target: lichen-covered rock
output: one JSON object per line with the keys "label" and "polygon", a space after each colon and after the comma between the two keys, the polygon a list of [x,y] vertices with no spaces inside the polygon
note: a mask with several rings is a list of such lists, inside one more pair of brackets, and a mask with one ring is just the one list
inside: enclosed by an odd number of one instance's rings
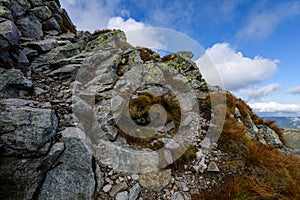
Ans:
{"label": "lichen-covered rock", "polygon": [[45,20],[50,18],[52,15],[52,13],[50,9],[46,6],[39,6],[41,7],[36,7],[31,10],[31,11],[35,16],[41,20]]}
{"label": "lichen-covered rock", "polygon": [[4,18],[9,19],[11,20],[12,18],[12,13],[11,12],[8,8],[4,6],[0,6],[0,17]]}

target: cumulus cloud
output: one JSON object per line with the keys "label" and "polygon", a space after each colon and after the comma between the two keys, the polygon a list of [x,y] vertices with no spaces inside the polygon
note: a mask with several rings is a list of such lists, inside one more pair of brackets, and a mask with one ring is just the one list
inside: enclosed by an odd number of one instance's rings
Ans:
{"label": "cumulus cloud", "polygon": [[131,18],[125,20],[121,17],[112,17],[108,22],[107,28],[110,29],[120,29],[126,32],[126,31],[130,31],[138,29],[141,29],[146,27],[144,23],[138,22],[135,20]]}
{"label": "cumulus cloud", "polygon": [[212,85],[219,85],[219,79],[215,74],[211,73],[212,68],[216,68],[223,81],[225,89],[232,90],[236,90],[248,85],[257,83],[267,79],[274,75],[277,70],[277,66],[278,60],[272,60],[258,56],[251,58],[243,56],[242,52],[235,51],[228,43],[218,43],[207,49],[205,53],[212,61],[214,63],[214,67],[212,63],[208,63],[208,58],[202,57],[198,60],[196,62],[200,69],[205,79]]}
{"label": "cumulus cloud", "polygon": [[79,30],[84,30],[93,31],[97,29],[105,29],[110,18],[111,18],[117,13],[118,15],[121,11],[124,12],[124,10],[121,5],[119,0],[112,0],[108,1],[102,0],[62,0],[61,3],[62,7],[66,9],[70,16],[73,22]]}
{"label": "cumulus cloud", "polygon": [[300,14],[300,1],[285,1],[283,2],[275,5],[275,6],[264,8],[257,7],[252,14],[251,13],[248,19],[247,25],[240,30],[237,34],[237,38],[241,39],[246,40],[254,38],[265,38],[281,23]]}
{"label": "cumulus cloud", "polygon": [[293,94],[300,94],[300,85],[295,87],[294,87],[287,90],[286,93]]}
{"label": "cumulus cloud", "polygon": [[270,84],[265,86],[253,86],[249,88],[245,89],[242,89],[238,92],[240,93],[247,96],[249,100],[250,99],[259,99],[263,97],[268,96],[273,92],[279,88],[280,88],[280,85],[275,83],[274,84]]}
{"label": "cumulus cloud", "polygon": [[260,113],[264,113],[280,115],[296,115],[294,116],[300,115],[300,104],[286,104],[274,102],[259,102],[261,103],[257,103],[249,104],[249,105],[253,110]]}

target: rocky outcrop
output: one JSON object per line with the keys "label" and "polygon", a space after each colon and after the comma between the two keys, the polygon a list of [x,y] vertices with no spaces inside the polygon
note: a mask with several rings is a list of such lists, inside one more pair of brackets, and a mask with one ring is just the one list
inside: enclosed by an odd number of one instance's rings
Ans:
{"label": "rocky outcrop", "polygon": [[[193,195],[219,186],[233,176],[252,172],[235,152],[226,151],[216,139],[222,128],[218,122],[225,119],[220,118],[214,119],[212,114],[214,110],[209,104],[214,102],[218,110],[227,109],[220,99],[228,93],[208,85],[202,77],[195,63],[190,60],[194,55],[190,52],[177,52],[161,58],[157,53],[147,48],[133,47],[126,42],[125,34],[118,30],[106,30],[93,33],[76,31],[66,12],[61,8],[58,0],[7,0],[0,3],[0,148],[0,199],[123,199],[127,200],[148,199],[191,199]],[[240,110],[234,103],[230,104],[226,117],[233,123],[224,125],[226,129],[232,125],[234,130],[243,127],[245,132],[246,141],[255,141],[264,145],[271,145],[284,151],[288,151],[275,131],[265,124],[254,120],[250,110]]]}
{"label": "rocky outcrop", "polygon": [[[31,60],[33,54],[29,55],[25,52],[31,52],[31,41],[43,40],[52,35],[69,32],[76,34],[76,30],[64,9],[60,8],[60,4],[59,1],[37,0],[9,0],[0,2],[0,56],[0,66],[7,68],[18,65],[27,65],[30,63],[26,60]],[[46,42],[40,41],[41,44]],[[51,50],[46,48],[45,50]]]}

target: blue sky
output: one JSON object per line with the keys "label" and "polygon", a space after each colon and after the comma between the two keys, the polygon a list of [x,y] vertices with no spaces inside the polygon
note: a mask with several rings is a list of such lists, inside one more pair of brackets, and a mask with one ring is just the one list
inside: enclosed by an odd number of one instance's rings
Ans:
{"label": "blue sky", "polygon": [[[95,29],[118,28],[128,31],[148,27],[157,27],[166,28],[183,33],[200,43],[215,65],[223,79],[225,89],[229,90],[249,103],[251,107],[261,115],[276,116],[300,116],[300,0],[262,0],[258,1],[248,0],[216,0],[212,1],[206,0],[195,0],[187,1],[175,0],[171,1],[161,0],[84,0],[61,0],[61,4],[68,12],[72,20],[79,30],[85,30],[94,31]],[[208,81],[214,83],[213,79]]]}

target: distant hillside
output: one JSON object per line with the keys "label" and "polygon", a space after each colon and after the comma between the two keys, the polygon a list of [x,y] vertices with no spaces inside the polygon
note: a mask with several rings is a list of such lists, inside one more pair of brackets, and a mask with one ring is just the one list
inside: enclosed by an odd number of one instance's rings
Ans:
{"label": "distant hillside", "polygon": [[300,117],[264,117],[264,119],[269,120],[275,120],[278,126],[280,126],[280,127],[285,129],[286,128],[300,128]]}
{"label": "distant hillside", "polygon": [[300,129],[285,129],[284,131],[284,135],[290,146],[294,147],[292,148],[300,149]]}

